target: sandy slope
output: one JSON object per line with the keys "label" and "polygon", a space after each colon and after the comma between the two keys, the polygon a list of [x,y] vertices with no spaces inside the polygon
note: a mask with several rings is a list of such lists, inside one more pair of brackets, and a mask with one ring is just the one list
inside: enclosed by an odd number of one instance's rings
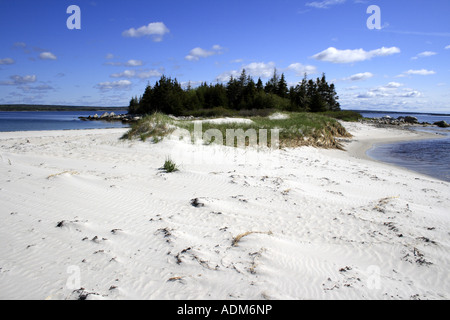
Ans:
{"label": "sandy slope", "polygon": [[[119,141],[124,129],[74,131],[1,133],[0,138],[0,289],[0,299],[78,299],[80,295],[89,299],[425,299],[448,299],[450,295],[449,184],[418,174],[365,159],[362,152],[373,139],[389,139],[394,134],[404,139],[412,133],[375,129],[359,124],[345,124],[355,136],[353,142],[347,145],[349,152],[306,148],[272,151],[237,150],[224,147],[191,145],[178,141],[165,141],[159,144]],[[169,155],[180,165],[180,172],[166,174],[159,169]]]}

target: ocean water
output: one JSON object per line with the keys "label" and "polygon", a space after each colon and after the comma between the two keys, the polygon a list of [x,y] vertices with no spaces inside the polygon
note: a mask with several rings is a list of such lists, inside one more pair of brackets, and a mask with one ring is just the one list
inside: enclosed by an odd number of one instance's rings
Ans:
{"label": "ocean water", "polygon": [[[450,182],[450,128],[426,127],[414,127],[413,130],[429,132],[438,135],[443,138],[436,139],[412,141],[389,144],[375,145],[372,149],[367,152],[368,156],[374,159],[406,168],[444,181]],[[432,123],[443,120],[450,124],[450,116],[445,115],[417,114],[362,113],[363,116],[369,118],[380,118],[386,115],[396,118],[407,115],[417,117],[420,122],[425,122]]]}
{"label": "ocean water", "polygon": [[450,115],[428,114],[424,114],[420,113],[416,114],[405,113],[375,112],[361,112],[361,116],[368,118],[381,118],[385,116],[389,116],[396,119],[397,118],[401,116],[405,117],[408,116],[412,116],[417,118],[420,123],[425,122],[431,123],[437,122],[443,120],[450,124]]}
{"label": "ocean water", "polygon": [[[104,112],[78,111],[55,111],[47,112],[41,111],[43,112],[0,112],[0,132],[21,131],[32,131],[55,130],[67,130],[90,129],[115,128],[124,128],[130,126],[119,121],[115,122],[99,121],[82,121],[77,118],[81,116],[86,117],[90,115],[92,116],[96,114],[100,115]],[[113,111],[117,114],[125,113],[128,111],[124,110],[122,111]]]}

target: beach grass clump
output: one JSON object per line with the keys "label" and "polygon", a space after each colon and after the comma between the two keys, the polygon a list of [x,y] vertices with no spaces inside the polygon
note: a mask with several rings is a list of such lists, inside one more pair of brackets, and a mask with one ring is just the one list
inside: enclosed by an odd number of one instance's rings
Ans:
{"label": "beach grass clump", "polygon": [[154,113],[146,116],[133,125],[129,131],[122,136],[122,139],[126,139],[131,140],[136,138],[141,140],[145,142],[147,139],[151,138],[153,143],[157,143],[161,141],[164,137],[172,133],[176,128],[174,125],[174,120],[168,116],[164,114],[160,113]]}
{"label": "beach grass clump", "polygon": [[171,173],[174,172],[179,171],[177,164],[169,158],[166,158],[165,162],[162,169],[167,173]]}

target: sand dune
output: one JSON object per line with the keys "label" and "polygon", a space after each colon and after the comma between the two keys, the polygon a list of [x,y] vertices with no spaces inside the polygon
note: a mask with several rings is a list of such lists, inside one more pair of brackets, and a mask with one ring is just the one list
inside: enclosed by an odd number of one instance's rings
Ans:
{"label": "sand dune", "polygon": [[[420,138],[416,134],[345,123],[354,138],[346,144],[347,151],[317,149],[309,147],[271,151],[244,150],[217,146],[192,145],[179,141],[166,140],[157,144],[119,140],[125,129],[0,133],[0,215],[2,222],[0,229],[0,299],[347,299],[448,299],[450,292],[449,184],[429,177],[367,159],[363,154],[370,143],[394,139]],[[179,172],[166,173],[160,169],[168,155],[180,166]]]}

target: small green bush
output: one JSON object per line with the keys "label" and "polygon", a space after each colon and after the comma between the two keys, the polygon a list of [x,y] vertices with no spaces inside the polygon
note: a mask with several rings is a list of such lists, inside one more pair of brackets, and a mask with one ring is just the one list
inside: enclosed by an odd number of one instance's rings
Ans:
{"label": "small green bush", "polygon": [[163,170],[168,173],[170,173],[174,172],[179,171],[178,167],[177,167],[176,163],[175,163],[169,158],[167,158],[163,166]]}

